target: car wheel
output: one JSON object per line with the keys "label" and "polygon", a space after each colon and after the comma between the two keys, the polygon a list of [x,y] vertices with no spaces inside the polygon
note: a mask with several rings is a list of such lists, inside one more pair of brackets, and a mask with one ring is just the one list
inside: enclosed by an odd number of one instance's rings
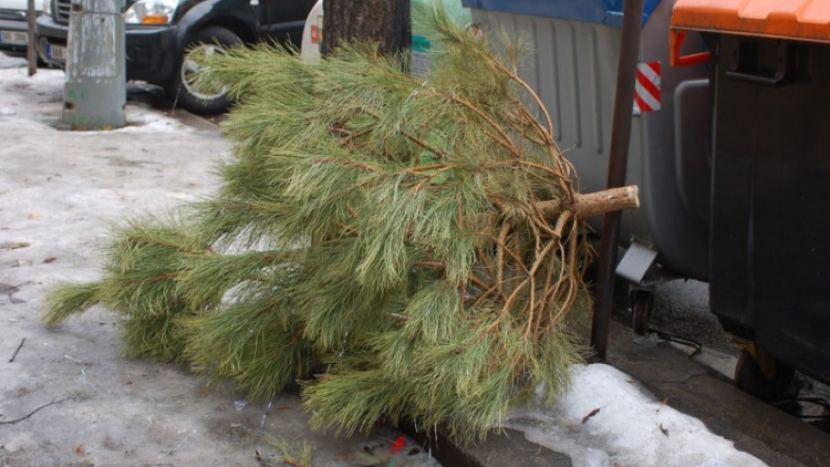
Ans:
{"label": "car wheel", "polygon": [[176,105],[197,114],[212,114],[224,112],[232,102],[227,93],[227,88],[219,83],[210,83],[210,89],[206,90],[202,85],[199,90],[193,86],[195,74],[201,67],[193,58],[199,54],[224,53],[226,48],[242,44],[244,42],[235,34],[226,28],[211,26],[198,31],[184,48],[184,52],[173,78],[165,86],[166,92]]}

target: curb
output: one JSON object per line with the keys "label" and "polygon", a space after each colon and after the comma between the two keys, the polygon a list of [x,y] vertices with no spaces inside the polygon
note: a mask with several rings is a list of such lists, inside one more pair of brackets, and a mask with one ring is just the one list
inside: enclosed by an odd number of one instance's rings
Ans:
{"label": "curb", "polygon": [[500,433],[490,433],[485,441],[479,444],[459,445],[453,442],[446,436],[440,433],[429,437],[423,432],[417,432],[413,426],[400,427],[403,432],[414,439],[431,452],[432,456],[445,467],[572,467],[572,462],[568,455],[556,452],[526,440],[523,433],[513,429],[505,429]]}
{"label": "curb", "polygon": [[[668,346],[645,347],[636,343],[636,333],[618,323],[612,323],[608,363],[637,379],[658,398],[679,411],[699,419],[714,433],[733,441],[736,448],[757,457],[771,467],[830,467],[830,436],[778,409],[742,392],[720,374],[688,358],[680,352]],[[481,444],[459,445],[441,433],[429,436],[410,425],[399,428],[422,445],[443,465],[450,467],[573,467],[569,456],[527,441],[522,432],[506,429],[501,433],[492,433]]]}
{"label": "curb", "polygon": [[733,441],[737,449],[742,450],[758,458],[772,467],[830,467],[830,436],[790,415],[737,389],[732,382],[713,370],[689,359],[686,355],[668,346],[660,345],[648,347],[637,344],[635,332],[613,321],[609,350],[608,363],[639,380],[649,391],[675,409],[701,420],[713,433]]}

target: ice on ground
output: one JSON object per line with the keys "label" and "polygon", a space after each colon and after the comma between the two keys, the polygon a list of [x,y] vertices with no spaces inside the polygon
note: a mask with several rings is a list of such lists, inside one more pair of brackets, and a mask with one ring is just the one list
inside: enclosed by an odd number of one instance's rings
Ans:
{"label": "ice on ground", "polygon": [[[40,323],[39,311],[47,291],[57,282],[98,280],[103,267],[100,251],[109,241],[109,222],[122,224],[124,218],[150,212],[162,218],[167,211],[213,193],[220,184],[213,167],[230,157],[231,144],[217,132],[194,129],[132,102],[127,105],[128,128],[96,132],[60,131],[55,128],[61,116],[64,77],[61,71],[40,69],[32,79],[27,76],[25,62],[0,55],[0,235],[0,356],[0,422],[0,466],[32,467],[79,466],[135,467],[140,465],[257,467],[277,460],[276,441],[314,443],[314,467],[353,467],[353,458],[367,452],[388,453],[399,432],[381,429],[372,437],[334,437],[311,431],[299,397],[290,393],[277,396],[266,404],[234,402],[240,396],[229,389],[206,390],[204,381],[187,372],[184,367],[121,358],[117,324],[122,318],[98,307],[52,330]],[[437,467],[439,463],[410,439],[401,453],[408,467]],[[57,399],[65,402],[48,406],[19,423],[7,423]],[[389,459],[401,467],[401,459]]]}
{"label": "ice on ground", "polygon": [[[6,93],[0,105],[0,117],[17,115],[15,107],[23,103],[21,99],[15,99],[15,95],[21,97],[27,94],[42,97],[46,100],[58,101],[62,100],[65,78],[65,74],[62,70],[50,69],[41,69],[33,76],[28,76],[28,70],[24,67],[4,68],[0,80]],[[115,132],[136,133],[187,132],[194,130],[182,124],[178,120],[165,116],[154,110],[141,105],[128,103],[125,112],[128,126],[114,130],[84,132],[90,134]],[[57,123],[59,116],[53,119],[53,124]]]}
{"label": "ice on ground", "polygon": [[684,414],[657,400],[628,375],[606,364],[576,365],[571,371],[572,389],[552,407],[513,412],[507,427],[523,431],[528,440],[556,451],[566,453],[571,457],[574,467],[765,467],[765,463],[746,453],[737,450],[731,441],[710,432],[700,420]]}

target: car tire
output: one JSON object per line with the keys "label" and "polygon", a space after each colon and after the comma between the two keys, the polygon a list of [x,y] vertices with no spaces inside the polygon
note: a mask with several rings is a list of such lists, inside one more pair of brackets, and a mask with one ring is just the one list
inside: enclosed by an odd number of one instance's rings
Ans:
{"label": "car tire", "polygon": [[225,49],[244,43],[235,33],[223,27],[209,26],[196,32],[188,42],[172,79],[164,87],[169,97],[174,101],[174,105],[197,114],[215,114],[225,112],[232,103],[224,87],[217,85],[215,93],[204,93],[193,89],[188,80],[189,76],[199,69],[197,64],[190,58],[193,54],[202,51],[223,53]]}

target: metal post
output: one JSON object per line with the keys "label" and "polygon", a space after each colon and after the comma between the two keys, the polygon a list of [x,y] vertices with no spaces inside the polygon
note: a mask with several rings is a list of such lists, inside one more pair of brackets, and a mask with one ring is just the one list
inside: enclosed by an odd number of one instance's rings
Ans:
{"label": "metal post", "polygon": [[37,48],[35,38],[35,19],[36,13],[35,4],[35,0],[28,0],[27,9],[27,25],[28,29],[27,48],[28,74],[30,76],[34,75],[37,71]]}
{"label": "metal post", "polygon": [[125,109],[126,101],[125,50],[124,22],[122,14],[126,0],[71,0],[67,52],[66,77],[62,123],[74,130],[93,130],[117,128],[126,125]]}
{"label": "metal post", "polygon": [[[621,47],[618,69],[609,161],[607,188],[615,188],[625,185],[628,153],[630,141],[635,82],[644,7],[644,0],[625,0]],[[617,211],[604,215],[600,252],[600,257],[591,341],[598,360],[605,361],[606,358],[614,294],[615,269],[619,239],[621,212]]]}

